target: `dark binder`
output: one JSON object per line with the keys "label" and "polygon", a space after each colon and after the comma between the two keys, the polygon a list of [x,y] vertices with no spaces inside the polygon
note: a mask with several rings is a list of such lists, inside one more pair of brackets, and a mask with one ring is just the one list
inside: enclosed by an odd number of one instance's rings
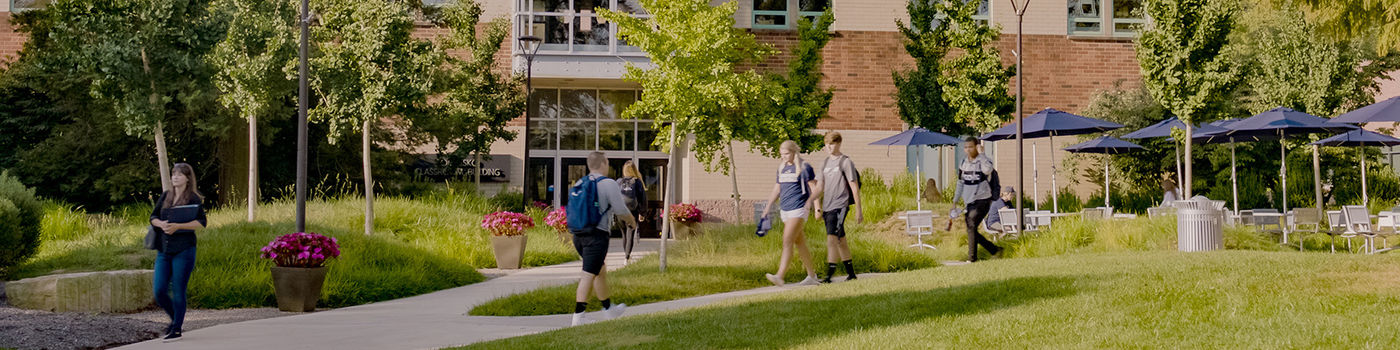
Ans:
{"label": "dark binder", "polygon": [[198,214],[200,210],[200,206],[196,204],[191,205],[175,206],[176,207],[166,208],[162,211],[167,222],[176,223],[185,223],[194,221],[198,218]]}

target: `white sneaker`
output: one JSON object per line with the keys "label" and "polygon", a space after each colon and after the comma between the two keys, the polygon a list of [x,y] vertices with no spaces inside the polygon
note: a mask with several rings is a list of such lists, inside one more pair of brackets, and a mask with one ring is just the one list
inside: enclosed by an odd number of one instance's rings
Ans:
{"label": "white sneaker", "polygon": [[573,314],[571,326],[577,326],[582,325],[588,323],[588,321],[585,315],[585,312],[578,313]]}
{"label": "white sneaker", "polygon": [[622,316],[625,312],[628,305],[619,303],[620,304],[613,304],[611,308],[604,310],[605,319],[611,320]]}
{"label": "white sneaker", "polygon": [[808,275],[805,279],[798,283],[798,285],[803,286],[807,286],[818,285],[819,283],[817,279],[813,276],[812,275]]}
{"label": "white sneaker", "polygon": [[777,286],[781,287],[785,284],[782,278],[776,275],[772,274],[765,274],[765,277],[772,283]]}

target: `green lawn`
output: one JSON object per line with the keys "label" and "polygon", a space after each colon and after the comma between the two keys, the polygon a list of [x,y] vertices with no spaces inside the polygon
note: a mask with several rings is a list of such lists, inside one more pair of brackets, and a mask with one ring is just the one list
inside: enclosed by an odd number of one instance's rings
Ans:
{"label": "green lawn", "polygon": [[[614,302],[636,305],[769,286],[763,274],[776,272],[780,254],[781,232],[776,230],[763,238],[755,237],[752,226],[714,226],[715,229],[694,238],[676,243],[668,251],[668,270],[665,274],[659,272],[657,255],[649,256],[608,274]],[[852,252],[858,273],[901,271],[936,266],[936,260],[928,254],[902,248],[908,242],[887,240],[879,235],[854,234],[850,235]],[[516,316],[572,313],[575,284],[539,289],[494,300],[470,310],[471,315]],[[819,222],[805,227],[819,275],[825,275],[825,233]],[[795,283],[805,275],[800,263],[795,257],[788,271],[788,282]],[[597,309],[600,305],[592,303],[591,308]],[[838,277],[845,273],[838,269]]]}
{"label": "green lawn", "polygon": [[[475,269],[495,266],[488,234],[479,227],[481,217],[494,209],[489,200],[473,196],[439,195],[421,199],[382,198],[376,201],[376,235],[367,237],[362,234],[363,207],[361,199],[353,198],[308,202],[308,230],[336,237],[342,246],[342,256],[328,263],[330,268],[320,304],[324,307],[341,307],[416,295],[478,282],[484,279]],[[191,306],[199,308],[222,308],[275,306],[269,269],[272,263],[259,258],[259,249],[277,235],[294,232],[293,204],[282,201],[261,205],[258,222],[246,223],[246,210],[237,207],[212,211],[209,216],[210,227],[200,232],[197,263],[190,286]],[[108,214],[91,214],[55,205],[45,215],[42,234],[44,239],[37,256],[14,270],[9,278],[16,279],[54,273],[127,269],[151,269],[155,253],[139,248],[149,210],[136,208]],[[550,265],[577,259],[573,249],[542,223],[542,213],[535,213],[539,227],[530,231],[525,266]]]}
{"label": "green lawn", "polygon": [[486,349],[636,348],[641,349],[704,348],[1008,348],[1394,348],[1400,338],[1392,325],[1400,306],[1400,256],[1281,252],[1233,251],[1201,253],[1149,252],[1075,254],[1043,258],[1003,259],[962,266],[911,271],[885,277],[739,299],[699,308],[639,316],[471,346]]}

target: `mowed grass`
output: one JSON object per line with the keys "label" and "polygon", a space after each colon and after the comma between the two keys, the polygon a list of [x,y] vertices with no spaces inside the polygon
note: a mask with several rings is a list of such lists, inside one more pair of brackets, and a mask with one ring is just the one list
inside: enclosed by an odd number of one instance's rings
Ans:
{"label": "mowed grass", "polygon": [[1157,252],[1093,253],[1037,258],[995,260],[971,265],[920,270],[884,277],[738,299],[698,308],[638,316],[475,345],[471,349],[568,349],[613,348],[650,349],[780,348],[827,349],[1133,348],[1138,349],[1175,348],[1394,348],[1400,340],[1392,325],[1400,303],[1400,256],[1242,251],[1197,253]]}
{"label": "mowed grass", "polygon": [[[655,255],[648,256],[620,269],[608,273],[613,302],[635,305],[769,286],[763,274],[776,272],[780,259],[781,232],[779,228],[762,238],[754,236],[752,226],[715,226],[716,228],[693,238],[675,243],[668,250],[667,272],[661,273],[658,266],[659,258]],[[903,271],[936,266],[937,262],[933,257],[922,252],[903,248],[903,244],[886,240],[881,236],[870,236],[853,233],[849,237],[854,263],[858,273]],[[573,313],[576,283],[539,289],[493,300],[472,309],[470,315],[503,316],[518,316]],[[819,276],[825,274],[825,229],[818,223],[806,225],[805,232]],[[795,255],[789,266],[787,281],[795,283],[805,276],[805,272]],[[839,267],[837,279],[846,278]],[[595,310],[600,306],[595,302],[589,306]]]}
{"label": "mowed grass", "polygon": [[[343,254],[327,263],[329,270],[320,305],[324,307],[342,307],[411,296],[482,281],[484,277],[475,269],[495,267],[489,234],[479,227],[482,215],[496,210],[487,199],[469,195],[448,195],[422,199],[382,198],[376,201],[375,233],[371,236],[363,235],[363,201],[355,197],[308,202],[308,230],[338,238]],[[294,204],[283,201],[260,205],[258,222],[246,223],[246,210],[238,207],[210,211],[208,228],[199,232],[197,263],[190,285],[191,305],[197,308],[226,308],[275,306],[270,270],[272,263],[259,257],[261,248],[278,235],[294,232]],[[140,248],[148,213],[89,214],[68,207],[51,206],[44,217],[43,240],[38,255],[14,270],[8,278],[17,279],[55,273],[152,268],[155,252]],[[573,249],[542,223],[542,212],[534,211],[539,227],[529,231],[525,266],[551,265],[577,259]]]}

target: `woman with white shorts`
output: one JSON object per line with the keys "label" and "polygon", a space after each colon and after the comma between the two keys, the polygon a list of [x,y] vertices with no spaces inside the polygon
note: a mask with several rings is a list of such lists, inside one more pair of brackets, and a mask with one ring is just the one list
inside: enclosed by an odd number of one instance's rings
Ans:
{"label": "woman with white shorts", "polygon": [[789,140],[782,143],[780,147],[780,164],[777,174],[777,180],[763,213],[766,220],[774,205],[781,197],[780,216],[784,223],[782,252],[777,274],[765,274],[768,280],[778,286],[784,286],[784,277],[790,261],[793,249],[796,248],[808,276],[798,285],[814,285],[818,284],[809,249],[805,242],[804,223],[809,214],[810,203],[813,198],[820,198],[812,192],[820,192],[813,168],[798,157],[799,149],[794,141]]}

